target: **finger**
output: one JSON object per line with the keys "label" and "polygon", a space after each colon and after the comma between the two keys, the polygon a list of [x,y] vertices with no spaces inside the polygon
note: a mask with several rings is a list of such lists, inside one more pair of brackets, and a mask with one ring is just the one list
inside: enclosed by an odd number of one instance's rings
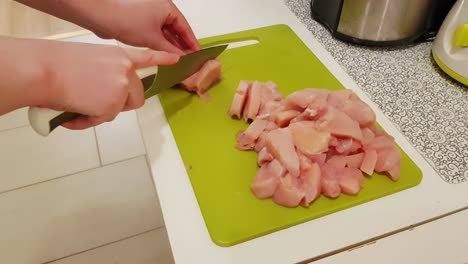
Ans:
{"label": "finger", "polygon": [[105,122],[105,119],[96,117],[84,116],[80,116],[77,118],[62,124],[62,126],[68,129],[75,130],[80,130],[85,129],[96,126],[100,124]]}
{"label": "finger", "polygon": [[180,55],[185,55],[184,51],[173,44],[167,39],[166,40],[165,34],[161,28],[160,34],[156,34],[152,36],[152,39],[150,48],[157,50],[161,50]]}
{"label": "finger", "polygon": [[124,48],[125,51],[129,59],[132,61],[134,68],[138,69],[140,68],[144,68],[152,66],[163,65],[170,65],[174,64],[178,62],[180,55],[163,51],[148,50],[148,49],[144,50],[140,49]]}
{"label": "finger", "polygon": [[136,72],[132,71],[134,72],[130,73],[129,80],[129,93],[126,102],[122,111],[127,111],[139,108],[144,104],[144,90],[143,85],[141,81],[137,75]]}
{"label": "finger", "polygon": [[163,33],[165,38],[179,49],[183,51],[183,50],[187,49],[187,46],[179,36],[175,33],[168,27],[164,27],[162,30]]}
{"label": "finger", "polygon": [[174,19],[171,24],[176,34],[179,35],[187,46],[188,49],[195,51],[200,49],[200,46],[197,40],[193,31],[188,22],[182,13],[174,6],[174,11],[175,15]]}

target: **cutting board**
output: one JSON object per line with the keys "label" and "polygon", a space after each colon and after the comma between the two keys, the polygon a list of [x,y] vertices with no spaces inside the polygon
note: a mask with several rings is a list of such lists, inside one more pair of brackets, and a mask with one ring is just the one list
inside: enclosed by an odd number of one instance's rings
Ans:
{"label": "cutting board", "polygon": [[199,42],[205,46],[249,40],[258,40],[257,44],[228,49],[217,58],[223,63],[223,80],[209,90],[211,101],[205,102],[196,96],[178,88],[167,89],[158,95],[184,163],[208,231],[214,243],[220,246],[230,246],[342,210],[415,186],[421,182],[422,173],[413,161],[403,152],[401,180],[394,182],[384,176],[376,174],[364,179],[364,187],[358,195],[354,196],[341,195],[338,199],[330,199],[322,196],[309,207],[287,208],[276,205],[271,199],[263,200],[257,199],[250,190],[250,185],[258,170],[256,163],[257,154],[253,152],[240,151],[235,148],[237,131],[244,130],[248,126],[244,121],[232,119],[227,113],[240,80],[274,81],[285,95],[306,88],[324,88],[332,90],[345,89],[341,83],[336,79],[287,25],[275,25],[203,39]]}

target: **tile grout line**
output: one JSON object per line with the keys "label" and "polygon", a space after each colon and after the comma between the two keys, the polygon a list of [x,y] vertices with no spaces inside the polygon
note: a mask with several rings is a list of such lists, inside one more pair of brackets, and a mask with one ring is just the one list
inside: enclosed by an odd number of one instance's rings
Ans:
{"label": "tile grout line", "polygon": [[97,134],[96,127],[93,127],[94,135],[95,135],[96,145],[97,150],[100,164],[100,167],[104,166],[103,165],[101,154],[101,153],[98,142],[98,138]]}
{"label": "tile grout line", "polygon": [[53,178],[46,180],[33,183],[7,190],[3,191],[0,191],[0,195],[26,188],[45,183],[52,181],[61,179],[73,176],[82,173],[97,169],[106,167],[125,162],[142,157],[147,155],[138,155],[129,158],[117,161],[98,167],[94,167],[79,171],[67,174]]}
{"label": "tile grout line", "polygon": [[31,125],[20,125],[22,126],[12,127],[13,128],[0,129],[0,133],[9,131],[17,129],[24,128],[29,126]]}
{"label": "tile grout line", "polygon": [[132,235],[118,239],[114,241],[108,242],[94,247],[87,249],[68,255],[59,258],[44,262],[41,263],[43,264],[47,264],[51,263],[81,254],[104,247],[121,242],[125,240],[137,237],[160,229],[165,228],[165,225],[163,225],[158,227],[154,228]]}

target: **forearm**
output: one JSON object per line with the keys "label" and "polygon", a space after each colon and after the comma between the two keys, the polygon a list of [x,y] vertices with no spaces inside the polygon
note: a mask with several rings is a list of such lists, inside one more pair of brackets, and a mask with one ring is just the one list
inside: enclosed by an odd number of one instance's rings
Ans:
{"label": "forearm", "polygon": [[16,109],[28,106],[37,106],[44,102],[48,96],[54,97],[50,83],[47,68],[44,64],[41,53],[41,47],[45,41],[18,39],[14,38],[0,37],[0,115],[7,113]]}
{"label": "forearm", "polygon": [[119,1],[113,0],[14,0],[16,1],[33,8],[44,12],[67,21],[71,22],[84,28],[96,32],[104,32],[108,29],[102,29],[100,20],[105,19],[108,12],[112,10],[112,6]]}

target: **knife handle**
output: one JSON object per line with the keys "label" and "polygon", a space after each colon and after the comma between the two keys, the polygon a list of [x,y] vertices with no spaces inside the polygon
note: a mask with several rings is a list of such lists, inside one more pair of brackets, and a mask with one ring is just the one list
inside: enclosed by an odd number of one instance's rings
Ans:
{"label": "knife handle", "polygon": [[[59,111],[49,109],[45,108],[33,107],[28,108],[28,116],[29,122],[34,131],[40,135],[44,136],[48,136],[53,130],[64,123],[72,120],[80,116],[80,113],[75,113]],[[142,79],[156,73],[157,71],[157,66],[152,66],[154,67],[150,67],[139,69],[136,72],[139,78]]]}

